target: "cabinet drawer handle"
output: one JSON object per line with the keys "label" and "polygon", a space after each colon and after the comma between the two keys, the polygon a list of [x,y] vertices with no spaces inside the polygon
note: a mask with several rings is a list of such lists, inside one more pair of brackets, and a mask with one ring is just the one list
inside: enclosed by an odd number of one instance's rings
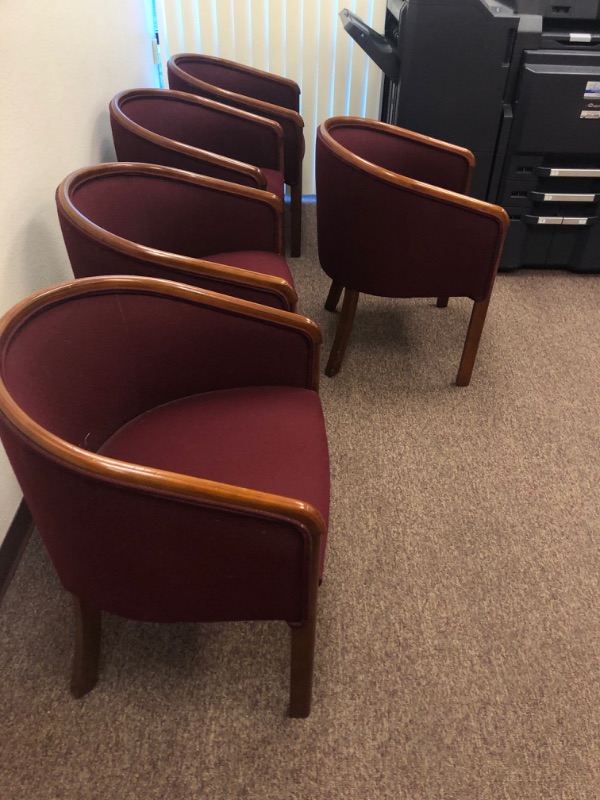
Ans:
{"label": "cabinet drawer handle", "polygon": [[584,226],[588,226],[592,225],[596,223],[599,217],[564,217],[562,223],[563,225]]}
{"label": "cabinet drawer handle", "polygon": [[561,225],[563,221],[563,217],[558,217],[550,216],[552,217],[537,216],[525,215],[523,218],[527,224],[540,225]]}
{"label": "cabinet drawer handle", "polygon": [[600,195],[596,194],[556,193],[548,193],[533,191],[530,194],[531,200],[535,202],[590,202],[588,203],[595,202],[599,199]]}
{"label": "cabinet drawer handle", "polygon": [[[588,217],[570,217],[548,216],[541,216],[525,215],[521,219],[527,224],[532,225],[549,225],[590,226],[596,224],[600,218],[598,216]],[[511,219],[519,219],[516,217],[511,217]]]}
{"label": "cabinet drawer handle", "polygon": [[568,168],[561,168],[539,167],[536,170],[537,175],[545,177],[571,177],[592,178],[596,178],[600,177],[600,169]]}

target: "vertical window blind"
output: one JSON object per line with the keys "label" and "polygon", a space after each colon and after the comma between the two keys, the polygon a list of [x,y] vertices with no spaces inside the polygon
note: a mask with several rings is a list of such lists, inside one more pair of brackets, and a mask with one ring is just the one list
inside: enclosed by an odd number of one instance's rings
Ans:
{"label": "vertical window blind", "polygon": [[303,179],[304,194],[314,194],[314,151],[316,127],[329,116],[348,115],[377,118],[379,112],[381,72],[344,31],[338,15],[343,8],[348,8],[377,30],[383,31],[386,0],[156,0],[157,19],[164,75],[166,59],[181,52],[196,52],[225,58],[294,79],[301,87],[301,112],[305,125],[306,150]]}

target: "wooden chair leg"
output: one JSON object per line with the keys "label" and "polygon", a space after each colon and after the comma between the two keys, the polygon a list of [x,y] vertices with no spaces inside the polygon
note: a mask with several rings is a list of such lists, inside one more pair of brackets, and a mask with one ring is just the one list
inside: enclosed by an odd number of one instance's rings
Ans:
{"label": "wooden chair leg", "polygon": [[74,598],[75,604],[75,651],[70,689],[73,696],[77,698],[81,697],[93,689],[97,681],[100,650],[101,628],[101,612],[89,606],[78,598]]}
{"label": "wooden chair leg", "polygon": [[311,707],[316,627],[316,616],[300,628],[291,628],[291,658],[290,681],[290,701],[289,716],[295,718],[304,718],[309,716]]}
{"label": "wooden chair leg", "polygon": [[331,285],[325,304],[325,309],[331,312],[335,312],[344,287],[343,285],[332,281]]}
{"label": "wooden chair leg", "polygon": [[301,254],[301,236],[302,200],[302,183],[300,179],[297,185],[291,186],[290,210],[291,212],[291,229],[290,252],[291,257],[299,257]]}
{"label": "wooden chair leg", "polygon": [[344,292],[344,297],[341,314],[338,324],[334,341],[325,371],[325,374],[330,377],[335,376],[339,371],[345,352],[354,320],[358,300],[360,292],[346,288]]}
{"label": "wooden chair leg", "polygon": [[444,308],[448,307],[449,297],[438,297],[437,300],[436,306],[439,308]]}
{"label": "wooden chair leg", "polygon": [[484,324],[490,300],[490,296],[480,301],[475,302],[473,308],[468,328],[456,381],[458,386],[468,386],[470,381]]}

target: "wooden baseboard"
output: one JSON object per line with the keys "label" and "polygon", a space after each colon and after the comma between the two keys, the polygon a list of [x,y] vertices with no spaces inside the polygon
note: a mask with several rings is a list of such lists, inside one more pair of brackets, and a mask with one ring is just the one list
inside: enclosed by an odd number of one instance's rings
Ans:
{"label": "wooden baseboard", "polygon": [[0,604],[16,570],[34,527],[30,512],[24,500],[22,500],[5,538],[0,546]]}

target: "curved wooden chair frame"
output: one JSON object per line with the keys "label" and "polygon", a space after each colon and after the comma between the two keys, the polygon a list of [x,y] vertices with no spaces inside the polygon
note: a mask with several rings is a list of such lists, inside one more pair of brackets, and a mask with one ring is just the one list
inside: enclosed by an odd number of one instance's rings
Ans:
{"label": "curved wooden chair frame", "polygon": [[[45,454],[50,460],[111,485],[116,491],[123,490],[188,506],[222,506],[268,517],[279,516],[300,527],[310,538],[310,562],[305,567],[307,578],[305,599],[306,619],[302,624],[291,628],[290,717],[306,717],[310,712],[313,671],[321,538],[325,532],[325,523],[319,511],[309,504],[289,498],[121,461],[85,450],[51,433],[26,414],[11,395],[4,381],[0,379],[0,427],[8,427],[32,448]],[[312,355],[300,369],[306,369],[306,388],[318,389],[318,355],[321,338],[319,327],[307,318],[168,281],[147,278],[119,276],[81,279],[45,289],[24,300],[7,313],[0,322],[0,347],[3,351],[16,329],[46,308],[56,306],[77,295],[122,292],[156,294],[175,298],[221,310],[224,314],[235,313],[296,333],[309,342]],[[71,684],[72,694],[78,698],[90,691],[97,681],[102,611],[75,597],[75,651]],[[36,524],[36,505],[33,501],[30,506]]]}
{"label": "curved wooden chair frame", "polygon": [[[119,125],[131,134],[187,161],[187,169],[203,174],[204,165],[220,170],[224,179],[261,189],[266,190],[267,180],[260,167],[175,140],[157,133],[139,124],[130,118],[125,110],[127,101],[139,98],[160,98],[167,101],[185,103],[211,109],[220,113],[239,118],[247,124],[252,124],[266,138],[272,140],[272,146],[276,153],[276,169],[283,173],[284,164],[283,151],[283,131],[278,123],[260,116],[205,98],[181,91],[158,89],[133,89],[120,92],[110,102],[109,109],[112,126]],[[133,159],[125,158],[127,162]]]}
{"label": "curved wooden chair frame", "polygon": [[[504,208],[467,196],[475,161],[473,154],[464,148],[381,122],[351,117],[336,117],[325,121],[318,127],[317,138],[333,156],[352,168],[370,175],[376,180],[393,187],[398,187],[438,202],[495,220],[498,232],[493,261],[489,266],[492,277],[490,288],[486,296],[474,302],[456,380],[457,386],[467,386],[470,381],[500,259],[509,220]],[[332,134],[337,126],[354,126],[401,140],[407,140],[423,150],[464,162],[464,177],[453,190],[429,184],[397,173],[379,166],[357,155],[339,143]],[[339,372],[353,325],[360,292],[333,280],[325,305],[328,311],[334,312],[344,291],[342,309],[334,341],[324,373],[331,378]],[[437,297],[437,308],[447,308],[449,296]]]}
{"label": "curved wooden chair frame", "polygon": [[[77,170],[65,178],[58,187],[56,197],[59,213],[84,236],[104,247],[114,251],[141,264],[147,263],[165,271],[165,278],[198,286],[204,277],[214,283],[222,283],[224,293],[230,294],[233,286],[250,287],[273,297],[275,303],[285,310],[296,311],[298,298],[295,288],[282,278],[187,256],[163,251],[131,241],[106,230],[80,212],[72,196],[81,185],[106,175],[145,175],[194,185],[215,193],[244,199],[250,204],[259,204],[271,212],[271,235],[273,243],[273,251],[283,256],[283,203],[274,194],[252,188],[194,173],[153,164],[119,162],[97,165]],[[78,270],[77,265],[73,263],[75,277],[85,277]]]}

